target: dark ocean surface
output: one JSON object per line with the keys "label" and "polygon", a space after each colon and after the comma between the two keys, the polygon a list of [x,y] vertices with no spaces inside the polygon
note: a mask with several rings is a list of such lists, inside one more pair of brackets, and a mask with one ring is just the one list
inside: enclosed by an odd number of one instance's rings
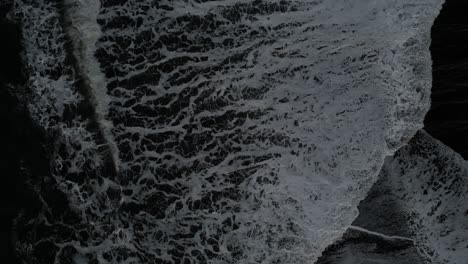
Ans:
{"label": "dark ocean surface", "polygon": [[426,117],[425,122],[425,130],[434,137],[438,139],[453,149],[467,159],[468,155],[468,54],[468,1],[448,0],[445,4],[432,29],[432,36],[431,53],[433,61],[433,73],[432,102],[431,108]]}
{"label": "dark ocean surface", "polygon": [[12,240],[13,220],[20,212],[28,214],[38,209],[38,199],[33,194],[26,182],[32,180],[48,170],[48,162],[43,147],[44,139],[40,129],[34,126],[24,106],[19,95],[24,93],[20,90],[25,83],[21,55],[22,50],[20,26],[5,18],[12,5],[9,1],[1,1],[0,6],[0,51],[0,118],[1,122],[0,131],[0,173],[1,177],[0,192],[0,259],[2,263],[11,264],[21,263],[14,253]]}

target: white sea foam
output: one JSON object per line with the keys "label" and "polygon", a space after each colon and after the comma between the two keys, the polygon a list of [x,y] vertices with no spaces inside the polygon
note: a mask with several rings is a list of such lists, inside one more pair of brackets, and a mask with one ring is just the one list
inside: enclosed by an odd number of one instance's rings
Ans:
{"label": "white sea foam", "polygon": [[113,138],[112,131],[113,126],[112,122],[106,119],[110,100],[106,93],[106,89],[107,82],[94,55],[96,50],[95,44],[101,35],[100,27],[97,23],[96,18],[100,9],[100,1],[92,0],[65,0],[65,14],[71,23],[70,27],[65,29],[73,41],[74,51],[83,75],[79,77],[85,78],[90,89],[95,111],[96,118],[104,138],[109,147],[115,171],[118,172],[120,167],[118,148]]}
{"label": "white sea foam", "polygon": [[382,192],[392,196],[394,201],[399,205],[402,214],[407,215],[408,222],[406,223],[409,227],[416,243],[433,263],[444,263],[457,264],[466,263],[466,256],[468,256],[468,224],[466,220],[468,209],[468,163],[457,153],[422,130],[416,136],[409,145],[401,149],[394,158],[389,158],[386,162],[382,172]]}
{"label": "white sea foam", "polygon": [[[101,263],[136,263],[135,255],[144,260],[176,262],[186,259],[196,263],[313,263],[327,246],[339,238],[357,215],[357,207],[375,180],[385,158],[407,142],[421,125],[428,107],[431,84],[430,27],[441,6],[442,0],[418,0],[254,1],[209,1],[200,3],[183,1],[135,1],[116,6],[104,0],[99,15],[94,1],[68,1],[67,9],[75,31],[68,31],[73,37],[76,55],[94,96],[97,116],[107,142],[112,146],[115,164],[121,171],[119,179],[85,177],[81,185],[65,179],[68,175],[57,174],[56,178],[65,188],[88,231],[96,235],[84,244],[70,242],[77,250],[75,259],[81,261],[91,251]],[[47,77],[46,69],[30,54],[51,53],[42,60],[52,65],[64,53],[54,49],[63,45],[59,36],[63,30],[57,25],[58,36],[49,37],[50,32],[42,32],[44,46],[28,45],[30,63],[34,73]],[[57,95],[75,94],[71,83],[62,86],[32,86],[36,93],[47,95],[33,102],[37,119],[48,119]],[[37,11],[43,9],[26,4],[27,11],[35,16],[27,33],[43,26]],[[67,144],[71,160],[88,160],[94,156],[85,156]],[[83,151],[96,148],[91,137],[78,143]],[[87,132],[77,119],[72,128],[63,129],[67,135],[74,131]],[[56,16],[54,8],[46,9],[45,16]],[[24,34],[30,43],[34,43],[33,35]]]}
{"label": "white sea foam", "polygon": [[[104,38],[97,44],[111,58],[128,55],[133,58],[144,57],[141,63],[133,65],[115,61],[111,66],[123,73],[109,80],[119,83],[143,73],[159,72],[157,84],[135,85],[130,89],[123,84],[113,88],[111,108],[125,116],[129,106],[121,106],[134,98],[140,90],[155,93],[131,103],[132,108],[160,109],[154,102],[166,96],[171,98],[165,108],[176,107],[181,98],[174,95],[193,90],[189,105],[164,122],[139,110],[130,114],[138,117],[144,125],[128,125],[124,121],[118,127],[120,135],[135,134],[140,138],[137,142],[121,136],[121,144],[128,144],[135,154],[141,148],[148,150],[128,160],[127,167],[138,165],[147,170],[156,183],[165,181],[157,172],[161,167],[174,166],[180,171],[210,157],[222,155],[217,149],[202,151],[212,143],[221,148],[239,147],[241,151],[229,153],[220,164],[204,163],[207,168],[166,182],[171,185],[177,183],[188,190],[181,196],[169,192],[186,205],[188,199],[197,200],[228,188],[238,188],[243,194],[240,201],[227,200],[228,205],[241,208],[235,213],[220,209],[218,213],[184,207],[176,211],[172,205],[163,210],[168,214],[162,221],[149,215],[139,216],[137,221],[156,224],[155,232],[163,232],[168,240],[158,240],[155,246],[167,250],[157,256],[163,257],[175,248],[171,243],[202,249],[203,240],[196,237],[192,240],[180,241],[175,240],[182,226],[201,223],[205,233],[212,234],[222,220],[234,216],[240,227],[217,239],[222,251],[213,263],[234,261],[253,263],[262,259],[263,263],[292,263],[314,261],[323,249],[338,238],[357,215],[356,207],[376,178],[385,157],[404,145],[422,125],[422,120],[429,107],[431,76],[429,48],[431,25],[443,1],[310,1],[292,2],[284,7],[286,12],[273,11],[283,8],[277,5],[262,9],[245,1],[211,1],[199,3],[180,1],[164,2],[169,8],[158,8],[141,1],[129,1],[124,5],[104,8],[99,17],[102,21]],[[213,136],[205,145],[191,147],[200,153],[184,157],[177,148],[169,148],[162,154],[143,143],[149,136],[160,137],[163,130],[173,132],[174,137],[166,142],[181,141],[192,133],[209,133]],[[267,153],[274,157],[259,163],[260,167],[239,186],[226,185],[216,177],[250,167],[242,166],[242,156],[257,157]],[[218,120],[229,112],[261,112],[259,117],[248,118],[242,123],[228,129],[199,125],[206,119]],[[142,19],[142,26],[133,23],[124,26],[114,19],[127,17]],[[243,99],[245,87],[262,94],[256,99]],[[137,201],[154,196],[154,190],[136,192]],[[170,62],[185,56],[195,59],[176,66],[172,70]],[[121,49],[111,39],[121,38],[131,43],[129,48]],[[150,39],[139,43],[135,40],[146,30],[151,30]],[[260,139],[259,135],[284,139],[283,143]],[[197,101],[211,105],[197,113]],[[227,48],[220,45],[231,37],[235,43]],[[141,243],[150,251],[154,250],[151,240]],[[273,180],[273,185],[256,183],[264,178]],[[160,50],[147,48],[155,43],[164,43]],[[232,247],[241,252],[238,259],[233,259]],[[261,5],[278,4],[278,1],[260,1]],[[196,126],[196,132],[188,132],[185,127]],[[223,135],[232,138],[232,142],[222,142]],[[181,35],[188,39],[186,49]],[[203,24],[204,20],[212,24],[212,28]],[[295,230],[288,229],[287,225],[295,225]],[[218,108],[217,101],[226,102]],[[196,59],[206,57],[204,63]],[[165,35],[173,41],[164,41]],[[146,6],[147,12],[139,12]],[[202,47],[192,51],[190,47]],[[207,181],[215,177],[215,183]],[[146,236],[154,232],[148,229]],[[203,98],[207,92],[210,99]]]}
{"label": "white sea foam", "polygon": [[[89,160],[96,166],[101,163],[99,156],[95,155],[97,148],[92,134],[85,129],[86,123],[76,117],[66,123],[63,119],[67,111],[75,111],[84,97],[73,88],[78,76],[74,76],[71,67],[65,63],[66,57],[64,35],[59,20],[59,15],[54,4],[48,1],[27,1],[17,0],[15,9],[16,15],[22,22],[23,43],[25,51],[24,62],[29,78],[28,82],[30,94],[26,95],[24,99],[29,105],[29,110],[34,121],[38,123],[50,136],[56,137],[57,143],[61,142],[67,146],[76,158],[65,161],[59,156],[55,156],[53,163],[57,166],[53,170],[62,168],[64,162],[70,162],[68,166],[73,171],[79,171],[85,161]],[[75,146],[80,146],[78,150]]]}

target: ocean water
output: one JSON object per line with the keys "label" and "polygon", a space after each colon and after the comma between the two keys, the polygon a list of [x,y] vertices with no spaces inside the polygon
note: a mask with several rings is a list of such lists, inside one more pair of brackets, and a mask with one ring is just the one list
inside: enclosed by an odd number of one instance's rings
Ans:
{"label": "ocean water", "polygon": [[467,163],[462,156],[431,136],[427,132],[419,131],[407,146],[400,149],[394,156],[387,159],[377,182],[373,187],[366,198],[359,206],[360,214],[353,224],[381,234],[392,236],[402,236],[413,241],[409,244],[399,243],[383,243],[378,240],[359,236],[360,240],[353,237],[346,239],[341,244],[329,249],[322,263],[368,263],[400,263],[451,263],[455,264],[466,263],[466,257],[468,253],[468,228],[466,220],[468,210],[467,183]]}
{"label": "ocean water", "polygon": [[430,28],[442,5],[442,0],[382,1],[242,1],[79,1],[17,0],[14,12],[22,27],[28,94],[24,99],[32,119],[51,139],[47,154],[50,161],[50,172],[32,185],[42,204],[40,212],[32,215],[22,214],[17,219],[16,246],[25,263],[306,263],[314,263],[327,246],[339,239],[357,216],[357,207],[376,180],[385,158],[407,143],[422,124],[429,107],[431,83]]}
{"label": "ocean water", "polygon": [[425,119],[425,130],[433,136],[459,153],[466,159],[467,155],[468,144],[466,138],[466,109],[467,83],[465,78],[467,70],[467,64],[468,54],[465,48],[468,37],[466,30],[468,23],[465,14],[468,9],[468,5],[463,1],[458,1],[450,0],[445,3],[440,15],[436,20],[432,32],[432,36],[431,53],[433,61],[433,76],[434,80],[431,98],[432,106]]}
{"label": "ocean water", "polygon": [[449,1],[445,2],[440,14],[435,21],[431,33],[431,54],[433,62],[433,84],[431,98],[431,108],[426,117],[424,131],[418,132],[408,145],[399,150],[394,157],[387,159],[377,182],[359,206],[359,216],[353,224],[384,235],[395,235],[404,236],[415,241],[410,245],[402,246],[389,244],[363,234],[353,236],[345,235],[343,239],[328,248],[318,263],[465,263],[467,234],[466,219],[466,205],[468,201],[464,191],[466,179],[466,154],[464,98],[466,94],[464,78],[466,54],[466,37],[465,26],[467,22],[465,14],[468,7],[463,1]]}

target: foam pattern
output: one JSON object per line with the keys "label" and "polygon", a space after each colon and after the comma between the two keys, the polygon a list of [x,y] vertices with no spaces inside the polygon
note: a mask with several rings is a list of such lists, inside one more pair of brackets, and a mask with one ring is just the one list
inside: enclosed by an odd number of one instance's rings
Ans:
{"label": "foam pattern", "polygon": [[[407,142],[420,127],[428,109],[431,84],[430,28],[441,6],[442,0],[363,0],[243,1],[181,1],[103,0],[99,5],[86,1],[66,1],[62,6],[43,1],[18,1],[18,16],[26,16],[24,29],[32,92],[31,110],[38,123],[48,131],[59,134],[60,147],[55,152],[51,179],[62,188],[68,202],[72,218],[51,219],[45,214],[37,217],[31,229],[46,227],[49,231],[38,237],[19,237],[24,252],[45,241],[56,248],[51,258],[74,263],[313,263],[327,246],[339,238],[357,215],[357,206],[376,179],[385,157]],[[69,113],[83,113],[77,106],[91,105],[89,115],[68,118]],[[65,226],[69,233],[57,232]]]}
{"label": "foam pattern", "polygon": [[466,262],[466,257],[468,253],[468,225],[466,220],[468,213],[468,195],[467,162],[457,153],[422,130],[417,133],[408,146],[397,152],[394,158],[389,158],[382,171],[381,178],[375,192],[383,193],[387,198],[378,198],[371,204],[385,211],[385,204],[379,204],[379,201],[391,199],[397,204],[405,218],[405,223],[409,228],[409,234],[414,239],[422,254],[432,263],[449,263],[458,264]]}

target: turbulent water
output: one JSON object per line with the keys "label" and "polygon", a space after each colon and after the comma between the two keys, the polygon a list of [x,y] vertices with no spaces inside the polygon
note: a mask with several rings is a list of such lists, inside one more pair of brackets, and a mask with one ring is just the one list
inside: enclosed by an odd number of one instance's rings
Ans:
{"label": "turbulent water", "polygon": [[441,263],[460,264],[465,263],[468,255],[468,224],[466,220],[468,213],[468,195],[467,162],[460,155],[425,132],[420,130],[408,145],[398,151],[395,156],[387,159],[378,181],[361,204],[359,209],[361,213],[353,224],[384,234],[405,236],[412,243],[392,243],[384,239],[373,239],[360,236],[348,238],[346,235],[343,242],[329,249],[327,256],[318,263],[346,263],[350,264],[365,263],[390,263],[394,264],[419,263],[430,263],[437,264]]}
{"label": "turbulent water", "polygon": [[80,1],[16,0],[15,16],[22,22],[25,52],[24,61],[29,77],[29,109],[34,119],[53,140],[49,147],[51,174],[34,184],[44,206],[40,215],[23,215],[17,219],[17,246],[27,263],[128,263],[313,263],[327,246],[337,240],[357,216],[357,206],[376,179],[385,158],[407,142],[422,125],[423,118],[428,109],[431,83],[430,29],[443,0],[389,0],[219,1],[156,1],[126,0]]}
{"label": "turbulent water", "polygon": [[466,220],[468,213],[467,195],[468,191],[467,174],[467,162],[458,154],[440,142],[423,132],[419,132],[408,146],[403,149],[386,164],[382,172],[383,184],[378,187],[392,186],[393,191],[387,194],[395,198],[395,203],[399,205],[407,218],[411,236],[415,238],[416,242],[423,250],[425,254],[431,257],[435,263],[464,263],[468,254],[468,224]]}

